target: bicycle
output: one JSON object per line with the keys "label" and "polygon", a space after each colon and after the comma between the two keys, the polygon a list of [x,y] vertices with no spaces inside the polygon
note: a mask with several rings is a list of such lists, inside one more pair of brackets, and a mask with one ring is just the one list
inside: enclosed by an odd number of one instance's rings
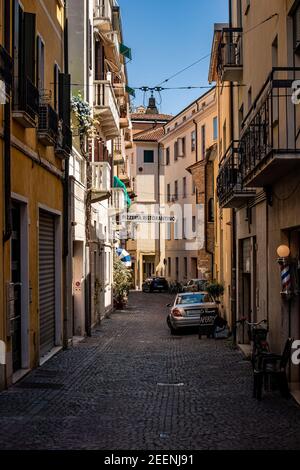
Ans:
{"label": "bicycle", "polygon": [[269,323],[264,319],[257,323],[253,323],[245,321],[249,328],[250,337],[252,344],[251,361],[253,369],[260,368],[260,362],[263,354],[270,353],[270,348],[267,339],[268,331],[268,327],[261,327],[261,325]]}

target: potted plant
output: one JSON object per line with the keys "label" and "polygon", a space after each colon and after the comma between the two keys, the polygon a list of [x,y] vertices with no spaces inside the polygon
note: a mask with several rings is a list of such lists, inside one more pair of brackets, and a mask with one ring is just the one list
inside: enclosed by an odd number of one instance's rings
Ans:
{"label": "potted plant", "polygon": [[222,284],[215,282],[208,284],[206,288],[207,292],[214,298],[216,302],[220,303],[220,297],[222,297],[224,293],[224,287]]}

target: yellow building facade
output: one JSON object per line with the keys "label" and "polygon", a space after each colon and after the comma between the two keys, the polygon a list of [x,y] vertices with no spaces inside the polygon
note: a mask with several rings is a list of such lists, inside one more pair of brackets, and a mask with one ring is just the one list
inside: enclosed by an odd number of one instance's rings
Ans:
{"label": "yellow building facade", "polygon": [[[11,132],[9,145],[10,149],[10,169],[1,177],[3,195],[6,187],[10,186],[9,198],[1,198],[1,231],[4,235],[4,250],[0,251],[1,267],[1,304],[4,308],[0,317],[0,338],[5,358],[2,370],[2,387],[8,385],[45,360],[63,345],[63,313],[64,309],[63,264],[66,248],[64,243],[67,215],[64,208],[64,177],[71,146],[69,91],[70,81],[65,69],[65,55],[64,32],[65,16],[64,1],[39,1],[25,0],[21,3],[16,0],[11,3],[11,10],[5,14],[9,24],[4,23],[10,37],[10,52],[13,59],[13,82],[10,103]],[[2,110],[1,126],[3,126],[3,105]],[[4,142],[0,150],[4,153]],[[4,14],[2,1],[2,19]]]}

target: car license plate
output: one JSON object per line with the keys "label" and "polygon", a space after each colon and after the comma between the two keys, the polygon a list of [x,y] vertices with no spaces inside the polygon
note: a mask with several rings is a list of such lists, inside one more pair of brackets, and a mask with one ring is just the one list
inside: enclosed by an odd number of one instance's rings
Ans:
{"label": "car license plate", "polygon": [[204,311],[199,309],[195,309],[193,310],[187,310],[186,313],[187,316],[195,317],[195,316],[199,317]]}
{"label": "car license plate", "polygon": [[200,316],[200,325],[213,325],[215,321],[216,317],[216,315],[210,315],[204,314]]}

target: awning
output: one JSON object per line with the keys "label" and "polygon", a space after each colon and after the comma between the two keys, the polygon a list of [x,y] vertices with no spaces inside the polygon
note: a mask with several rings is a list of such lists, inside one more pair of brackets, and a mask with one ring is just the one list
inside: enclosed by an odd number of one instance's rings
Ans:
{"label": "awning", "polygon": [[134,97],[136,96],[135,91],[134,89],[126,85],[126,92],[130,95]]}
{"label": "awning", "polygon": [[122,188],[125,194],[126,202],[127,202],[127,206],[130,207],[131,205],[131,200],[128,193],[126,186],[117,176],[114,176],[114,182],[113,187],[116,188]]}
{"label": "awning", "polygon": [[125,45],[121,43],[120,46],[120,53],[124,56],[130,60],[132,60],[132,53],[131,48],[130,48]]}
{"label": "awning", "polygon": [[116,251],[118,258],[119,256],[120,261],[124,263],[126,267],[130,268],[132,266],[131,257],[129,253],[124,249],[120,248],[117,248]]}

